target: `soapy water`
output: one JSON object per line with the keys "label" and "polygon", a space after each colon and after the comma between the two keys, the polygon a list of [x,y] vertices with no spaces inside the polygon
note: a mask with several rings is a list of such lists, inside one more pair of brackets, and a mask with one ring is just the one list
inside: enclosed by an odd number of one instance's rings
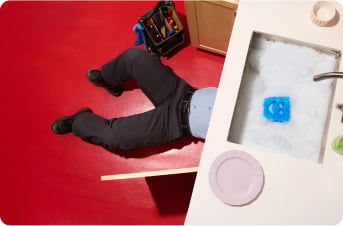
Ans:
{"label": "soapy water", "polygon": [[[242,81],[230,130],[228,140],[233,142],[259,149],[292,156],[298,158],[318,161],[321,151],[327,117],[334,88],[334,80],[329,80],[318,82],[313,81],[313,75],[330,71],[334,71],[337,65],[337,60],[334,55],[318,51],[310,47],[278,41],[270,40],[262,36],[254,36],[252,45],[249,50]],[[290,113],[289,117],[272,119],[266,110],[264,103],[268,97],[288,97],[291,102],[288,109],[278,113]],[[282,109],[286,107],[278,106]],[[272,108],[267,109],[272,112]]]}

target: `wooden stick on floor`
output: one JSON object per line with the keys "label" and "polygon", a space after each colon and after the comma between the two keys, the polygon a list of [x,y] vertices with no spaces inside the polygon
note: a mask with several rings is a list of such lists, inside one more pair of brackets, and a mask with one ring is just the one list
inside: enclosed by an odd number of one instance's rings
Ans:
{"label": "wooden stick on floor", "polygon": [[170,169],[166,170],[152,171],[143,172],[135,173],[121,174],[113,175],[109,175],[101,176],[101,181],[115,180],[126,179],[137,178],[148,177],[157,176],[168,175],[177,174],[188,173],[197,172],[198,168],[199,167],[190,167],[190,168]]}

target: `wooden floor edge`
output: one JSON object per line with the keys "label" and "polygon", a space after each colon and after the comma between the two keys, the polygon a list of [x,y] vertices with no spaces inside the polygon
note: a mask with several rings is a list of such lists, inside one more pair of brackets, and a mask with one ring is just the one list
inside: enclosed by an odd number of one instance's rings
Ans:
{"label": "wooden floor edge", "polygon": [[199,167],[190,167],[188,168],[170,169],[166,170],[150,171],[134,173],[122,174],[111,175],[107,175],[101,176],[101,181],[115,180],[128,179],[136,178],[149,177],[157,176],[170,175],[177,174],[188,173],[197,172],[198,168]]}

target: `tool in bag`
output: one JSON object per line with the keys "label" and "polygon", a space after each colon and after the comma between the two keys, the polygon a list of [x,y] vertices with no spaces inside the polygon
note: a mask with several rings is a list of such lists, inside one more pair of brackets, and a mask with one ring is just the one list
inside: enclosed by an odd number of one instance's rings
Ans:
{"label": "tool in bag", "polygon": [[134,26],[134,30],[137,34],[137,39],[134,45],[138,45],[144,43],[146,50],[154,52],[160,56],[166,56],[174,50],[181,46],[185,43],[185,38],[183,25],[180,20],[176,11],[174,2],[169,0],[170,1],[159,1],[155,7],[144,14],[138,18],[138,24]]}

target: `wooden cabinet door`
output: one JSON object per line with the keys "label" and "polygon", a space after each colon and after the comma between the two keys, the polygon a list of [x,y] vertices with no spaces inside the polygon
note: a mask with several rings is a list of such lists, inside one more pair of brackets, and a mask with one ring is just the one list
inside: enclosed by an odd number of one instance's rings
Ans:
{"label": "wooden cabinet door", "polygon": [[237,4],[227,1],[185,1],[185,7],[187,14],[187,18],[191,39],[191,43],[199,48],[203,49],[220,54],[225,55],[226,53],[231,34],[232,29],[234,21]]}

